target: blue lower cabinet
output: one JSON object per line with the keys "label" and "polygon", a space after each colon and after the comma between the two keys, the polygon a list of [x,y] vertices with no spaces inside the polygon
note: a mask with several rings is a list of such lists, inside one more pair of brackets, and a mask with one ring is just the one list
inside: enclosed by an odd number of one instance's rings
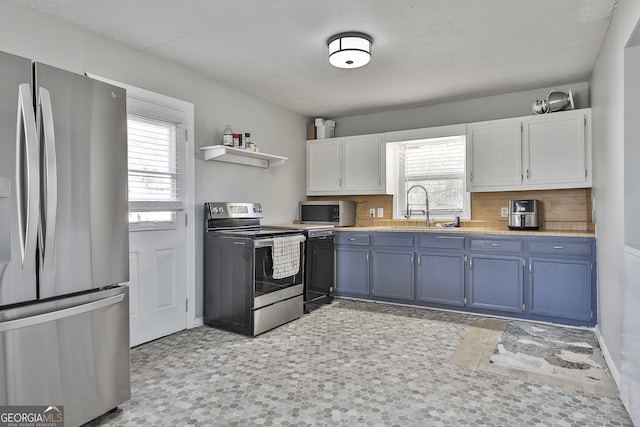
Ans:
{"label": "blue lower cabinet", "polygon": [[414,300],[413,269],[414,255],[413,251],[400,251],[392,250],[376,249],[371,251],[372,262],[371,263],[371,296],[378,297],[412,301]]}
{"label": "blue lower cabinet", "polygon": [[336,278],[336,291],[338,295],[369,296],[369,252],[368,247],[344,247],[336,246],[336,258],[335,270]]}
{"label": "blue lower cabinet", "polygon": [[469,267],[467,297],[467,303],[470,307],[482,309],[523,313],[523,289],[524,285],[523,258],[514,256],[472,255],[469,259]]}
{"label": "blue lower cabinet", "polygon": [[531,257],[529,261],[529,300],[527,304],[527,313],[563,319],[570,319],[586,321],[592,321],[592,297],[591,293],[592,275],[592,260],[574,260],[553,258]]}
{"label": "blue lower cabinet", "polygon": [[459,306],[464,306],[464,268],[465,266],[464,255],[460,254],[446,254],[438,253],[420,252],[417,254],[416,271],[416,301]]}

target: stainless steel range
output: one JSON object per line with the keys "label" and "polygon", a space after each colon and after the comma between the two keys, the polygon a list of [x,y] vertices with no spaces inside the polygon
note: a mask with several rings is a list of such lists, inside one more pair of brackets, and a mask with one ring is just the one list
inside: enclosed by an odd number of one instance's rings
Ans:
{"label": "stainless steel range", "polygon": [[262,208],[259,203],[231,202],[205,202],[204,277],[204,322],[209,325],[251,336],[255,336],[302,316],[303,310],[304,255],[305,238],[300,230],[265,227],[261,226]]}

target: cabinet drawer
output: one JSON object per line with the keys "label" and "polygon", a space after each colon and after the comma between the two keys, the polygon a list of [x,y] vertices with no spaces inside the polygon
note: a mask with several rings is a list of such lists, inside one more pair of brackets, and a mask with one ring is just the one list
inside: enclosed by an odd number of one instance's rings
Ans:
{"label": "cabinet drawer", "polygon": [[386,232],[384,233],[377,233],[372,235],[372,245],[377,246],[389,246],[412,247],[414,242],[413,234],[401,232],[402,233],[390,233]]}
{"label": "cabinet drawer", "polygon": [[591,242],[553,241],[528,241],[528,251],[532,253],[550,253],[572,255],[583,255],[590,256],[592,253],[592,246]]}
{"label": "cabinet drawer", "polygon": [[369,246],[369,234],[364,234],[347,232],[345,233],[337,233],[335,240],[336,244],[350,245],[354,245]]}
{"label": "cabinet drawer", "polygon": [[471,250],[482,250],[498,252],[523,252],[523,240],[519,239],[513,240],[489,239],[481,239],[471,238]]}
{"label": "cabinet drawer", "polygon": [[418,238],[418,246],[425,248],[438,248],[461,249],[465,249],[465,237],[461,235],[420,235]]}

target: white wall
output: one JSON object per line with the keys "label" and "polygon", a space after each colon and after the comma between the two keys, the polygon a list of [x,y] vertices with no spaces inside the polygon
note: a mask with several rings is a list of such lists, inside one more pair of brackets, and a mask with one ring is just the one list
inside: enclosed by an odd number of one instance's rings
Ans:
{"label": "white wall", "polygon": [[576,83],[520,92],[510,93],[447,103],[354,116],[336,118],[336,136],[346,136],[448,125],[514,117],[533,115],[531,107],[536,100],[544,99],[550,90],[555,89],[567,92],[572,89],[575,98],[576,108],[587,108],[589,104],[589,88],[588,83]]}
{"label": "white wall", "polygon": [[84,30],[10,2],[0,2],[0,50],[29,58],[77,73],[87,72],[187,101],[195,104],[195,148],[221,142],[223,129],[228,122],[235,131],[250,132],[261,151],[288,157],[289,161],[283,166],[268,170],[245,166],[203,161],[199,152],[195,162],[195,187],[196,229],[196,317],[202,316],[202,265],[203,203],[207,201],[257,201],[263,203],[266,214],[265,221],[290,223],[294,219],[298,201],[305,197],[305,152],[306,118],[219,83],[200,74]]}
{"label": "white wall", "polygon": [[622,323],[622,309],[624,297],[624,218],[623,214],[624,202],[624,49],[640,17],[640,0],[621,0],[618,4],[611,24],[600,52],[590,81],[593,131],[594,161],[594,179],[595,215],[598,250],[599,326],[602,338],[615,365],[615,369],[620,370],[620,362]]}

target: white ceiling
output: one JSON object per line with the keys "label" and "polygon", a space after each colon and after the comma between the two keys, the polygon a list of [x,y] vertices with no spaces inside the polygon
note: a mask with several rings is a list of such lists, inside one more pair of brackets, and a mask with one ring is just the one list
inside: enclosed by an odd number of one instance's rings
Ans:
{"label": "white ceiling", "polygon": [[[56,16],[139,49],[196,70],[214,79],[304,115],[329,118],[422,105],[585,81],[589,78],[616,4],[614,0],[232,0],[13,0],[49,15]],[[345,31],[361,31],[373,36],[372,61],[363,68],[348,70],[334,68],[328,64],[326,42],[331,35]]]}

